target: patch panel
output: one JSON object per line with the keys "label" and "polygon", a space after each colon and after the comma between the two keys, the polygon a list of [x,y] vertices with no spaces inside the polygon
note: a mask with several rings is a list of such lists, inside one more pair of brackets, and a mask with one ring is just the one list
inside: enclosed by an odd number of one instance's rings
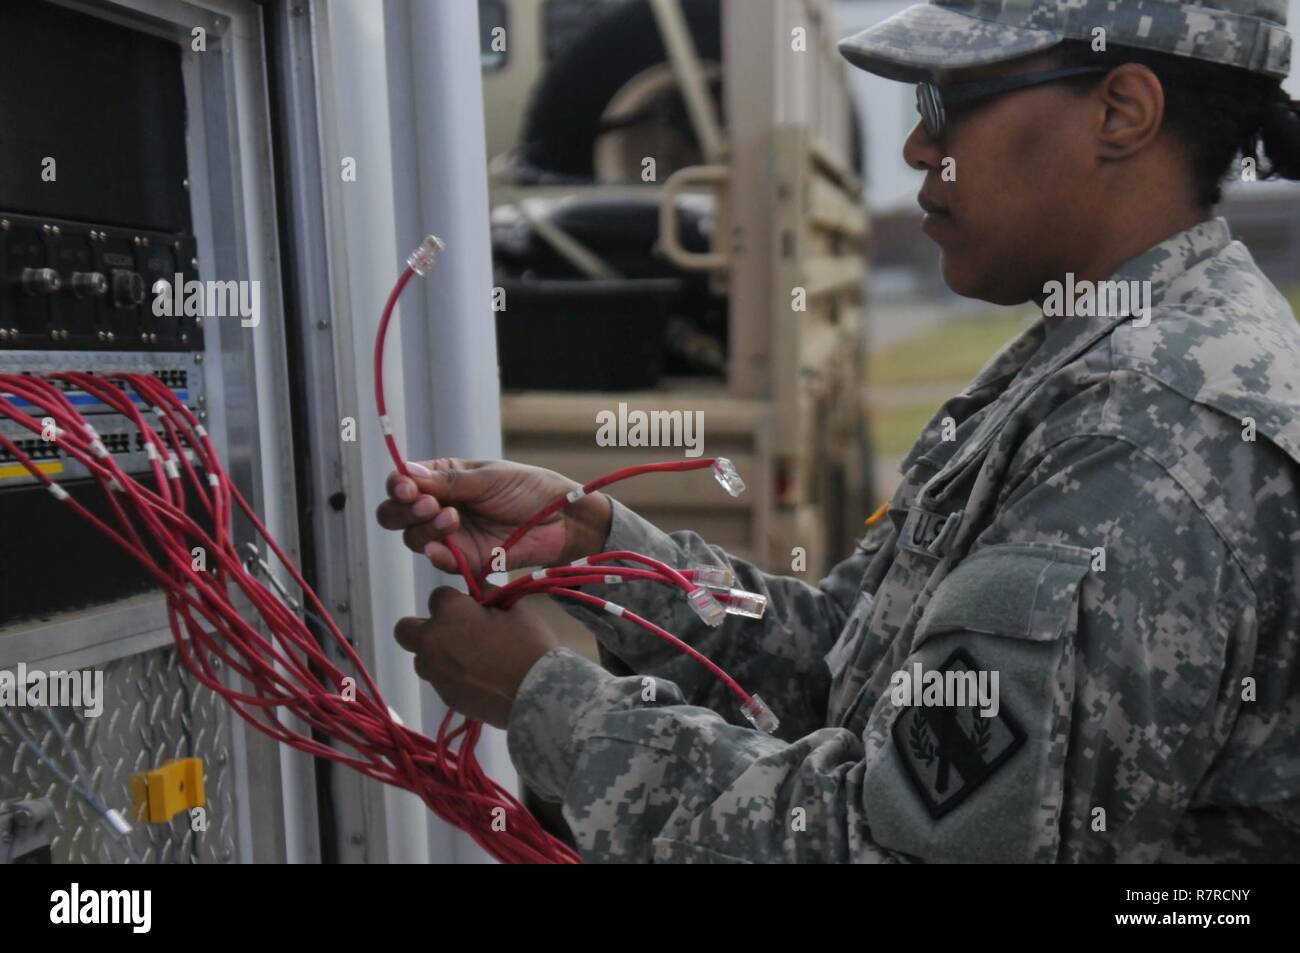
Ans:
{"label": "patch panel", "polygon": [[[49,351],[6,351],[0,348],[0,373],[43,376],[62,371],[84,372],[107,378],[126,373],[150,374],[158,378],[194,409],[203,409],[206,402],[203,395],[204,368],[198,356],[186,354],[75,352]],[[68,382],[56,382],[81,413],[105,412],[107,408]],[[120,381],[112,381],[119,388],[125,387]]]}
{"label": "patch panel", "polygon": [[163,383],[176,390],[182,390],[187,388],[189,375],[187,370],[181,369],[176,370],[160,370],[153,372]]}
{"label": "patch panel", "polygon": [[[54,443],[47,441],[8,421],[0,421],[0,432],[11,439],[19,448],[40,465],[46,474],[60,481],[67,481],[90,478],[90,474],[83,465],[62,453]],[[96,428],[107,450],[116,460],[119,466],[128,473],[147,473],[150,468],[150,460],[145,449],[144,437],[122,416],[105,414],[102,421],[96,420]],[[37,480],[4,449],[0,447],[0,488],[18,487],[34,484]],[[186,456],[193,461],[193,450],[186,449]]]}
{"label": "patch panel", "polygon": [[[7,436],[11,436],[18,449],[36,461],[59,458],[60,454],[56,446],[51,442],[45,441],[39,438],[17,439],[17,427],[12,435],[4,428],[0,428],[0,432],[5,432]],[[0,447],[0,463],[11,462],[15,459],[5,448]]]}
{"label": "patch panel", "polygon": [[[206,399],[203,387],[204,367],[191,355],[146,353],[13,352],[0,351],[0,372],[28,376],[44,376],[61,371],[80,371],[103,377],[125,391],[125,383],[112,378],[121,373],[151,374],[159,379],[202,419],[206,419]],[[143,435],[127,420],[94,397],[66,380],[56,383],[70,403],[85,415],[91,418],[107,449],[128,473],[147,473],[150,464]],[[12,422],[0,420],[0,430],[39,463],[45,473],[61,483],[89,478],[89,472],[77,461],[67,458],[53,445]],[[0,491],[30,488],[37,480],[0,449]],[[4,395],[20,407],[27,406],[27,402],[11,395]]]}
{"label": "patch panel", "polygon": [[[101,413],[109,411],[98,398],[66,382],[59,382],[59,386],[70,403],[83,413]],[[188,388],[172,386],[173,392],[184,402],[188,405],[190,401]],[[22,409],[31,406],[25,399],[9,396],[10,400]],[[120,388],[124,388],[121,382],[112,379],[111,383]],[[139,398],[132,393],[131,398],[134,402],[139,403]]]}
{"label": "patch panel", "polygon": [[[68,508],[54,505],[35,477],[8,454],[0,450],[0,523],[10,540],[24,540],[23,547],[0,547],[0,578],[7,580],[0,602],[0,625],[82,606],[109,602],[151,589],[154,583],[141,567],[128,559],[108,538],[86,537],[75,514]],[[41,376],[72,371],[94,374],[130,394],[125,384],[113,377],[128,373],[152,375],[169,387],[198,417],[206,419],[205,370],[200,355],[187,353],[35,350],[0,350],[0,373],[25,376]],[[59,483],[68,494],[105,520],[114,518],[110,503],[85,467],[39,436],[9,420],[1,420],[0,430],[33,459],[45,476]],[[66,398],[95,428],[111,458],[126,474],[150,474],[152,461],[145,449],[145,437],[132,422],[71,382],[56,383]],[[53,583],[47,568],[66,558],[66,544],[76,535],[78,565],[95,569],[65,574]],[[190,514],[201,523],[207,518],[193,493],[186,495],[196,509]],[[150,413],[144,417],[157,433],[161,426]]]}

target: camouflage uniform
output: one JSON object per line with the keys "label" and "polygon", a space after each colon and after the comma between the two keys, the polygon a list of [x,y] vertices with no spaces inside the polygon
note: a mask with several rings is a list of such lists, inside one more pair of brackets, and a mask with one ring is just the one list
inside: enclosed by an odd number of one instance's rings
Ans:
{"label": "camouflage uniform", "polygon": [[[574,607],[607,649],[634,670],[657,678],[651,703],[639,677],[617,678],[565,649],[549,653],[529,673],[513,706],[508,743],[521,775],[545,796],[558,798],[585,857],[594,860],[1056,861],[1269,860],[1300,859],[1300,502],[1300,331],[1288,306],[1218,219],[1177,235],[1127,264],[1116,278],[1152,281],[1151,323],[1139,328],[1126,317],[1070,318],[1048,337],[1041,320],[1001,351],[969,386],[941,408],[903,464],[905,478],[882,521],[818,587],[761,572],[687,532],[665,535],[617,503],[608,548],[640,551],[673,565],[730,564],[742,587],[768,595],[767,616],[707,629],[672,590],[640,584],[592,590],[659,622],[688,640],[768,701],[783,720],[777,739],[740,726],[734,698],[702,667],[625,622]],[[965,709],[948,720],[891,701],[890,676],[919,662],[928,670],[957,665],[1000,672],[1001,711],[984,725]],[[946,417],[956,438],[942,440]]]}
{"label": "camouflage uniform", "polygon": [[[739,585],[770,600],[762,621],[731,617],[718,630],[704,626],[673,590],[643,583],[590,590],[657,621],[711,657],[772,706],[783,721],[775,738],[743,726],[734,697],[699,665],[623,620],[566,604],[636,676],[619,678],[565,649],[546,654],[528,674],[513,704],[507,739],[520,775],[545,797],[559,800],[585,859],[643,861],[1255,861],[1300,859],[1300,385],[1300,330],[1288,305],[1217,218],[1172,237],[1123,265],[1112,280],[1151,282],[1150,324],[1125,316],[1070,317],[1048,335],[1042,319],[1004,348],[969,386],[940,409],[902,465],[904,478],[883,519],[818,586],[762,572],[685,531],[666,535],[616,502],[607,548],[639,551],[673,565],[714,564],[734,567]],[[925,671],[998,671],[1001,710],[985,719],[969,708],[899,706],[891,697],[891,678],[919,662]]]}

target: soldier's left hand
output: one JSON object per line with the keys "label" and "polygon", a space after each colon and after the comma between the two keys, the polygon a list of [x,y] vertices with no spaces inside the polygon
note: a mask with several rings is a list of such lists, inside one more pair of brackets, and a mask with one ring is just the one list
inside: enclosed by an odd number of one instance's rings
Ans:
{"label": "soldier's left hand", "polygon": [[557,637],[536,614],[522,604],[508,610],[485,608],[466,595],[448,586],[433,591],[429,600],[430,618],[402,618],[393,630],[397,643],[415,655],[414,666],[418,677],[430,682],[447,705],[464,715],[499,728],[506,727],[514,697],[527,672],[547,652],[561,646]]}

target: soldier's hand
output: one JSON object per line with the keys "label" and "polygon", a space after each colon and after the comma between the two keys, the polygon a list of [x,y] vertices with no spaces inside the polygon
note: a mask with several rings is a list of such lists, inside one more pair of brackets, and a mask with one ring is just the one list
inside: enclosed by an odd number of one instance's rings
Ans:
{"label": "soldier's hand", "polygon": [[470,597],[449,587],[438,588],[430,595],[429,618],[402,618],[393,632],[398,644],[415,655],[415,669],[419,677],[431,683],[448,706],[466,716],[500,728],[506,727],[514,697],[522,681],[534,664],[549,651],[561,646],[556,636],[539,617],[522,603],[509,610],[482,607]]}
{"label": "soldier's hand", "polygon": [[445,458],[408,465],[413,479],[392,472],[387,483],[389,498],[378,507],[376,518],[382,527],[402,532],[403,541],[411,550],[425,554],[440,570],[457,572],[456,563],[444,541],[451,536],[474,571],[511,569],[565,562],[600,551],[610,526],[610,502],[603,494],[593,493],[553,515],[510,549],[504,566],[493,564],[494,549],[538,509],[580,485],[550,470],[506,461],[473,461]]}

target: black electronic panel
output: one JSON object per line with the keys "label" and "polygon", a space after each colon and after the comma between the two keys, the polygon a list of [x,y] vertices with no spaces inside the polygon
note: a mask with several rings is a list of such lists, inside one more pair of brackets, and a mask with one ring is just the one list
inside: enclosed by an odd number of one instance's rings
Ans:
{"label": "black electronic panel", "polygon": [[[156,582],[141,565],[108,537],[91,531],[71,507],[55,504],[43,487],[0,488],[0,526],[4,526],[4,540],[0,547],[0,626],[109,602],[155,589]],[[115,514],[103,490],[92,480],[61,484],[68,494],[101,519],[114,525]],[[192,493],[188,498],[188,513],[207,533],[212,531],[211,518]],[[147,534],[143,536],[146,546],[154,551],[157,546]],[[155,551],[155,560],[163,558]]]}
{"label": "black electronic panel", "polygon": [[158,351],[203,350],[201,317],[175,307],[175,295],[163,293],[165,300],[155,309],[159,281],[174,289],[196,279],[194,238],[190,236],[17,215],[0,208],[0,349]]}
{"label": "black electronic panel", "polygon": [[[156,375],[200,419],[205,418],[202,307],[180,306],[184,292],[199,288],[188,184],[186,110],[181,43],[40,0],[0,0],[0,373],[42,375],[54,380],[61,371],[89,372],[126,390],[121,374]],[[59,505],[14,456],[0,450],[0,626],[112,601],[155,588],[155,580],[108,537],[88,531],[72,507]],[[15,421],[0,417],[0,431],[36,462],[43,475],[104,520],[115,523],[113,503],[83,464]],[[153,465],[138,425],[71,381],[58,381],[64,399],[93,422],[107,454],[128,474],[150,474]],[[191,515],[205,526],[209,517],[196,496],[188,496]],[[5,397],[25,411],[31,403],[15,391]]]}
{"label": "black electronic panel", "polygon": [[30,215],[180,234],[192,231],[186,188],[185,102],[181,71],[181,51],[176,42],[140,32],[40,0],[4,0],[0,5],[0,208]]}

